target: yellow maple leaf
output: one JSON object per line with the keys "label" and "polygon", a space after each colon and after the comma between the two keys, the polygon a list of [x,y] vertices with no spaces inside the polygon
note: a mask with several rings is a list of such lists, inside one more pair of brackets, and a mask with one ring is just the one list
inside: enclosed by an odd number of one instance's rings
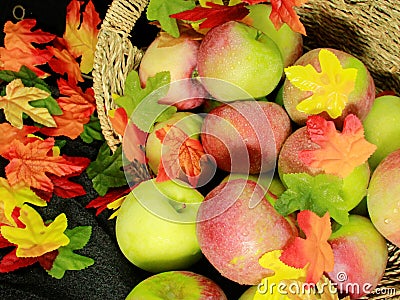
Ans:
{"label": "yellow maple leaf", "polygon": [[85,10],[82,14],[82,22],[81,24],[80,10],[81,6],[80,1],[74,0],[70,2],[67,8],[66,25],[66,29],[63,37],[67,42],[70,52],[75,58],[81,56],[80,70],[84,73],[88,73],[93,69],[94,53],[96,47],[98,31],[97,26],[100,24],[101,20],[99,16],[96,12],[92,1],[89,1],[86,5]]}
{"label": "yellow maple leaf", "polygon": [[304,268],[300,269],[289,266],[283,263],[280,259],[281,253],[282,255],[282,250],[276,250],[265,253],[259,260],[259,264],[263,267],[274,271],[274,275],[264,278],[259,285],[256,293],[253,299],[256,300],[278,300],[289,299],[285,292],[281,292],[281,282],[285,280],[298,280],[304,282],[306,275],[307,266]]}
{"label": "yellow maple leaf", "polygon": [[45,206],[48,204],[44,200],[39,197],[27,186],[23,183],[19,183],[14,186],[10,186],[8,182],[5,178],[0,177],[0,202],[2,202],[5,217],[10,225],[15,226],[17,225],[12,217],[13,210],[17,207],[22,207],[24,203],[30,203],[37,206]]}
{"label": "yellow maple leaf", "polygon": [[1,233],[9,242],[17,245],[16,254],[17,257],[37,257],[66,245],[71,241],[69,239],[64,233],[67,227],[67,219],[65,214],[63,213],[57,216],[54,221],[47,225],[45,225],[39,213],[31,207],[25,204],[21,207],[19,220],[25,225],[25,228],[19,228],[8,226],[1,226]]}
{"label": "yellow maple leaf", "polygon": [[110,220],[114,218],[118,215],[119,209],[124,201],[126,197],[127,196],[124,196],[112,202],[107,205],[107,208],[110,209],[114,210],[113,214],[109,217],[109,221]]}
{"label": "yellow maple leaf", "polygon": [[285,68],[285,73],[289,81],[296,87],[303,91],[312,91],[313,95],[300,102],[296,107],[299,111],[312,115],[318,114],[324,111],[328,113],[330,117],[334,119],[341,116],[343,110],[348,102],[348,97],[355,87],[355,83],[357,76],[357,69],[353,68],[349,68],[343,69],[339,60],[334,53],[326,49],[321,49],[319,53],[319,60],[321,68],[321,73],[318,73],[313,66],[309,64],[305,66],[296,65]]}
{"label": "yellow maple leaf", "polygon": [[31,119],[39,123],[48,127],[55,127],[56,123],[49,112],[46,108],[37,108],[30,105],[29,102],[35,100],[46,99],[51,94],[35,87],[25,87],[21,79],[15,79],[6,86],[6,96],[0,96],[0,109],[4,109],[4,113],[7,120],[15,127],[22,130],[23,124],[23,113],[27,114]]}

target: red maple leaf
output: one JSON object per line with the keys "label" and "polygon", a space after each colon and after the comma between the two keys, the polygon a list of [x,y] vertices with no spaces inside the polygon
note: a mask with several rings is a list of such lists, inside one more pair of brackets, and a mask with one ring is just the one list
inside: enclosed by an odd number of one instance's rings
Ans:
{"label": "red maple leaf", "polygon": [[107,208],[107,205],[124,196],[128,194],[131,190],[131,188],[129,187],[123,186],[125,187],[115,188],[111,189],[106,195],[102,196],[100,196],[90,201],[86,206],[86,208],[95,208],[96,210],[96,216],[98,215]]}
{"label": "red maple leaf", "polygon": [[[272,6],[272,10],[270,15],[270,19],[274,25],[277,31],[285,23],[294,31],[306,35],[306,31],[303,24],[301,22],[299,17],[293,7],[299,7],[303,4],[309,0],[269,0]],[[266,2],[262,0],[244,0],[242,1],[251,5],[259,3]]]}
{"label": "red maple leaf", "polygon": [[67,49],[56,49],[58,48],[48,46],[47,49],[53,56],[48,63],[51,69],[55,72],[62,75],[67,74],[68,76],[68,80],[76,84],[78,81],[83,83],[84,79],[82,77],[79,64]]}
{"label": "red maple leaf", "polygon": [[222,24],[226,22],[231,21],[241,20],[249,14],[249,10],[245,7],[245,3],[240,3],[236,5],[232,6],[221,5],[210,2],[206,2],[207,7],[197,6],[193,9],[170,15],[170,17],[182,20],[191,21],[197,21],[204,20],[199,26],[200,29],[208,28],[212,28]]}
{"label": "red maple leaf", "polygon": [[4,26],[4,34],[5,32],[4,44],[5,48],[10,49],[17,48],[23,51],[27,52],[31,49],[35,48],[31,43],[43,44],[52,41],[55,37],[55,35],[50,33],[44,32],[42,30],[38,30],[32,31],[36,24],[36,19],[25,19],[20,21],[15,24],[10,21],[7,21]]}
{"label": "red maple leaf", "polygon": [[297,221],[299,226],[305,234],[306,238],[297,237],[286,245],[280,257],[281,261],[290,266],[297,268],[303,268],[308,264],[306,281],[309,283],[317,283],[320,279],[324,272],[329,272],[333,270],[334,264],[334,258],[333,251],[328,241],[331,234],[331,226],[329,213],[327,213],[321,218],[313,212],[308,210],[298,212]]}
{"label": "red maple leaf", "polygon": [[26,145],[17,140],[12,142],[8,151],[2,154],[3,157],[10,160],[9,164],[5,167],[6,175],[10,185],[14,185],[20,182],[25,182],[28,186],[50,192],[53,191],[54,185],[46,174],[53,174],[59,176],[73,174],[82,170],[82,166],[76,166],[65,158],[61,156],[53,156],[52,149],[54,145],[54,138],[48,138],[44,140],[36,140]]}
{"label": "red maple leaf", "polygon": [[190,184],[194,187],[196,187],[201,173],[201,161],[203,157],[206,157],[204,150],[199,140],[190,137],[181,129],[175,126],[170,125],[156,131],[156,136],[162,143],[162,157],[160,162],[156,181],[160,182],[171,179],[179,178],[182,172],[186,176]]}

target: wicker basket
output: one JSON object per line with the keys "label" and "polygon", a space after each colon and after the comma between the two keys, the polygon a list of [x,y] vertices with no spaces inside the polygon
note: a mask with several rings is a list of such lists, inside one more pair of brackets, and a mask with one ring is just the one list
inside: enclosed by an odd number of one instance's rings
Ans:
{"label": "wicker basket", "polygon": [[[342,50],[352,54],[364,62],[370,71],[377,87],[377,92],[391,90],[400,95],[400,7],[396,0],[310,0],[298,10],[299,14],[308,34],[304,39],[305,48],[330,47]],[[114,0],[110,6],[104,19],[99,33],[95,56],[93,75],[94,81],[94,89],[98,113],[103,133],[110,148],[114,151],[122,143],[122,138],[113,129],[107,117],[108,110],[115,108],[112,98],[112,93],[123,94],[124,84],[128,72],[137,67],[144,51],[135,45],[141,44],[138,40],[134,41],[132,34],[134,28],[148,4],[148,0]],[[364,299],[400,299],[400,249],[389,244],[389,258],[385,274],[379,286],[387,291],[396,291],[395,295],[391,294],[370,295]]]}

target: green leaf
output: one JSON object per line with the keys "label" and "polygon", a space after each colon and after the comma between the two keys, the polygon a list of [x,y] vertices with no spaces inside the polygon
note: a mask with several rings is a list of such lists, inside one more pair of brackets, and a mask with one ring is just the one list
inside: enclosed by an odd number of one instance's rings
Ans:
{"label": "green leaf", "polygon": [[52,116],[53,115],[62,115],[62,113],[63,113],[56,100],[51,96],[47,97],[48,98],[32,101],[31,100],[30,105],[37,108],[41,107],[42,108],[46,108]]}
{"label": "green leaf", "polygon": [[80,136],[82,140],[86,143],[90,144],[91,143],[95,140],[104,141],[104,136],[103,136],[101,127],[100,122],[97,116],[93,115],[91,115],[89,123],[85,124],[84,125],[84,130],[81,134]]}
{"label": "green leaf", "polygon": [[170,81],[170,73],[167,71],[158,73],[153,77],[148,78],[144,89],[141,88],[140,80],[137,71],[132,71],[128,74],[125,86],[124,95],[116,99],[115,102],[120,107],[124,108],[128,116],[132,116],[132,120],[138,128],[146,132],[150,131],[154,123],[166,120],[177,111],[176,107],[167,105],[159,104],[158,101],[167,94]]}
{"label": "green leaf", "polygon": [[326,174],[321,174],[314,176],[304,173],[296,173],[292,174],[283,174],[283,181],[287,188],[277,200],[275,204],[275,209],[281,214],[286,216],[298,210],[310,210],[312,211],[321,217],[328,211],[333,219],[342,225],[348,223],[348,212],[345,208],[345,203],[342,196],[343,180],[337,176]]}
{"label": "green leaf", "polygon": [[80,226],[72,229],[66,229],[65,233],[70,240],[69,244],[65,246],[58,248],[58,255],[54,261],[51,269],[47,271],[50,275],[58,279],[62,278],[67,270],[81,270],[90,266],[94,264],[94,260],[91,258],[89,258],[75,253],[72,251],[81,249],[87,244],[90,238],[92,230],[91,226]]}
{"label": "green leaf", "polygon": [[119,187],[127,185],[125,175],[122,169],[123,165],[122,160],[122,148],[120,145],[117,149],[111,156],[110,154],[110,150],[106,142],[101,147],[98,154],[96,160],[91,163],[86,170],[88,177],[92,180],[93,188],[97,191],[100,196],[104,196],[107,192],[109,188],[115,187]]}
{"label": "green leaf", "polygon": [[28,68],[24,66],[22,66],[18,72],[11,71],[5,70],[0,71],[0,79],[5,80],[3,81],[9,82],[13,81],[15,79],[21,79],[25,87],[26,86],[31,87],[35,87],[36,85],[37,84],[45,88],[37,87],[44,90],[50,92],[50,89],[46,82],[38,77],[35,73]]}
{"label": "green leaf", "polygon": [[147,20],[153,21],[158,20],[160,23],[162,29],[174,37],[179,37],[180,33],[178,28],[176,19],[170,17],[170,15],[193,9],[196,5],[194,0],[150,0],[147,10]]}

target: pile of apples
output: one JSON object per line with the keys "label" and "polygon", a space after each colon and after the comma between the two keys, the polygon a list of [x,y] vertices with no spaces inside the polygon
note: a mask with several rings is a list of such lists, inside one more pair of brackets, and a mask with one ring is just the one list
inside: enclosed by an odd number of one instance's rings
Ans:
{"label": "pile of apples", "polygon": [[[204,150],[201,173],[195,187],[182,177],[160,182],[153,178],[138,184],[124,201],[117,216],[116,231],[119,248],[131,262],[140,268],[156,274],[143,281],[132,290],[126,299],[226,299],[224,292],[216,283],[202,275],[188,271],[203,255],[225,277],[242,285],[255,286],[272,273],[259,264],[260,257],[267,252],[284,248],[287,243],[301,233],[293,215],[281,216],[274,207],[274,201],[288,188],[283,179],[285,174],[304,173],[314,176],[326,172],[320,167],[307,165],[299,157],[298,152],[319,148],[307,133],[307,121],[312,114],[334,123],[338,132],[344,128],[348,116],[354,116],[362,122],[365,139],[376,147],[367,161],[360,164],[344,178],[343,198],[346,211],[350,211],[349,223],[335,227],[328,241],[333,251],[335,264],[333,270],[325,275],[333,282],[342,282],[338,274],[345,272],[347,282],[362,285],[369,283],[372,292],[383,277],[388,257],[387,240],[400,247],[400,97],[387,95],[376,97],[374,81],[364,64],[352,55],[335,49],[315,49],[303,54],[302,36],[284,25],[278,32],[267,17],[272,9],[267,3],[250,6],[250,15],[242,22],[230,21],[209,30],[201,40],[182,36],[178,40],[162,32],[147,48],[138,71],[142,86],[158,72],[169,71],[173,85],[160,103],[177,106],[178,111],[169,119],[156,123],[146,142],[145,152],[149,168],[157,176],[163,156],[163,145],[156,132],[176,125],[188,136],[200,142]],[[312,89],[300,90],[290,78],[289,67],[295,65],[308,66],[321,73],[320,55],[335,55],[343,69],[351,68],[357,70],[357,76],[346,103],[339,115],[333,116],[325,111],[307,113],[298,109],[299,103],[313,95]],[[321,81],[333,81],[340,87],[340,76],[331,79],[327,71]],[[240,299],[254,299],[255,287]],[[355,299],[364,295],[363,291],[350,293],[350,297]]]}

